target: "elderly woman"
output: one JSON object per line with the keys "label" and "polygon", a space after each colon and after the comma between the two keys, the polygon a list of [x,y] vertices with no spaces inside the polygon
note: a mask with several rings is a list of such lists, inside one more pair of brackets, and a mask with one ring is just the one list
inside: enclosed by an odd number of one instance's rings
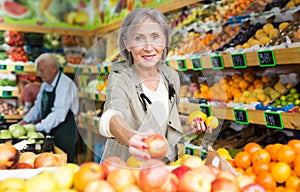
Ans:
{"label": "elderly woman", "polygon": [[[166,162],[177,160],[177,150],[176,145],[181,138],[183,132],[180,119],[178,112],[180,80],[177,72],[166,65],[165,60],[169,50],[170,40],[170,29],[163,14],[157,10],[146,8],[138,8],[129,13],[122,23],[119,32],[118,40],[120,53],[125,60],[125,62],[114,64],[109,76],[106,97],[106,102],[104,108],[104,112],[101,118],[99,130],[102,135],[108,138],[106,143],[102,161],[111,156],[118,156],[126,161],[128,157],[133,156],[137,159],[142,160],[150,159],[150,155],[147,152],[148,145],[143,141],[150,133],[157,133],[162,135],[167,139],[169,148],[166,156],[161,159]],[[201,120],[194,121],[195,129],[205,131],[206,128]]]}

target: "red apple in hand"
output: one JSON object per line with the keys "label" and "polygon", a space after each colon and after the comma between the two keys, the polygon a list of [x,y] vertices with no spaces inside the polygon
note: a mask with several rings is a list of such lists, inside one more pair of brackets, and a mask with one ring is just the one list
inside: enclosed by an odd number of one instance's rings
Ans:
{"label": "red apple in hand", "polygon": [[167,153],[168,149],[168,145],[167,141],[165,137],[159,134],[153,134],[148,136],[143,140],[148,146],[147,152],[150,154],[151,158],[156,159],[163,158]]}
{"label": "red apple in hand", "polygon": [[180,180],[183,175],[189,171],[193,169],[189,168],[191,167],[183,166],[184,165],[180,166],[172,170],[172,173],[176,175],[179,180]]}
{"label": "red apple in hand", "polygon": [[241,192],[266,192],[266,190],[260,185],[256,183],[251,183],[253,184],[249,184],[247,185],[241,189]]}

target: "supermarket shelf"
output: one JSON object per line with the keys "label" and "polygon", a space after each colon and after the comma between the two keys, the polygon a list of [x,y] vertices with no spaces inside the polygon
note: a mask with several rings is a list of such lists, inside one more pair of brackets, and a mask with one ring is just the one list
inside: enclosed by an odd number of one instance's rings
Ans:
{"label": "supermarket shelf", "polygon": [[[300,64],[300,48],[298,47],[294,48],[275,49],[274,51],[275,61],[276,61],[276,65]],[[173,69],[180,70],[178,66],[178,64],[177,60],[185,60],[186,62],[186,69],[188,70],[192,70],[193,66],[192,61],[193,57],[191,58],[186,57],[182,56],[177,58],[171,59],[169,60],[169,64]],[[243,54],[245,54],[247,65],[247,67],[259,66],[259,62],[257,54],[257,52],[247,52]],[[224,64],[224,68],[233,68],[232,60],[231,58],[231,54],[225,53],[223,53],[219,55],[221,55],[223,59]],[[201,56],[197,58],[201,58],[202,62],[202,68],[204,69],[208,68],[212,68],[211,56]]]}
{"label": "supermarket shelf", "polygon": [[7,120],[18,119],[23,119],[24,115],[0,115],[1,116],[5,117],[3,118]]}
{"label": "supermarket shelf", "polygon": [[3,98],[10,98],[19,97],[20,93],[19,94],[18,90],[7,90],[4,88],[0,88],[0,97]]}
{"label": "supermarket shelf", "polygon": [[100,134],[98,129],[99,121],[100,120],[96,120],[92,117],[89,117],[80,115],[76,116],[78,117],[78,127],[83,129],[87,130],[96,134]]}
{"label": "supermarket shelf", "polygon": [[80,99],[81,98],[88,99],[98,101],[105,101],[105,97],[106,98],[104,94],[93,94],[81,91],[78,93]]}
{"label": "supermarket shelf", "polygon": [[[284,122],[284,128],[292,129],[296,130],[300,130],[300,113],[281,113],[282,117],[282,121]],[[211,110],[213,115],[217,116],[219,118],[233,121],[235,120],[233,110],[233,108],[225,107],[221,107],[211,106]],[[247,109],[248,113],[249,123],[264,125],[266,125],[264,114],[264,111],[260,110],[255,110]],[[179,112],[184,114],[188,114],[194,111],[199,110],[199,106],[198,104],[190,103],[180,103]]]}

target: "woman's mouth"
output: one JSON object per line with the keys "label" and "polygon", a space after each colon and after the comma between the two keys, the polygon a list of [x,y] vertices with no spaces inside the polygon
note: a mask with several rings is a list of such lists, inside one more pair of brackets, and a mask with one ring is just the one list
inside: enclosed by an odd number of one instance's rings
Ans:
{"label": "woman's mouth", "polygon": [[155,56],[156,55],[143,55],[142,58],[147,61],[148,61],[152,60]]}

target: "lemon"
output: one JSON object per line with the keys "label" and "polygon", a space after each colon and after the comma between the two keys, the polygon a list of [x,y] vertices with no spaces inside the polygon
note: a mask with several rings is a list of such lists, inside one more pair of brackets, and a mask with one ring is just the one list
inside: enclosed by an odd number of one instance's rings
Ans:
{"label": "lemon", "polygon": [[139,167],[142,165],[143,165],[144,162],[142,161],[137,160],[134,156],[130,156],[127,160],[127,163],[126,163],[128,167],[138,168]]}
{"label": "lemon", "polygon": [[229,151],[224,148],[219,148],[218,150],[217,148],[217,153],[222,157],[225,159],[232,159],[231,155],[230,155]]}
{"label": "lemon", "polygon": [[20,178],[8,178],[4,180],[3,180],[0,185],[0,191],[7,191],[11,190],[11,191],[15,190],[15,191],[19,190],[23,190],[26,181]]}
{"label": "lemon", "polygon": [[217,117],[213,116],[209,116],[205,121],[205,125],[208,127],[209,126],[213,129],[217,128],[219,124],[219,121]]}
{"label": "lemon", "polygon": [[207,115],[201,111],[195,111],[191,113],[190,113],[188,117],[187,123],[190,124],[191,124],[194,119],[198,118],[202,118],[203,121],[205,121],[207,117]]}

